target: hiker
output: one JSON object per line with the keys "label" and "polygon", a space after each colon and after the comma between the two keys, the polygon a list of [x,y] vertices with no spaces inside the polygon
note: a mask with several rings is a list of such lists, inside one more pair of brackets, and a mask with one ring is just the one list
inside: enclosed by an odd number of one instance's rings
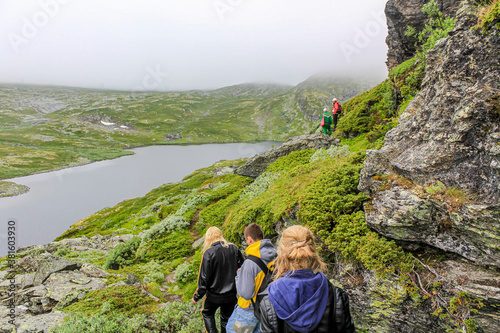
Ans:
{"label": "hiker", "polygon": [[269,285],[267,291],[268,295],[263,297],[260,304],[261,318],[261,333],[272,332],[276,333],[309,332],[329,332],[348,333],[355,332],[354,324],[351,317],[347,293],[331,284],[323,273],[326,267],[317,254],[313,234],[308,228],[298,225],[294,225],[284,230],[278,245],[278,255],[275,262],[274,282]]}
{"label": "hiker", "polygon": [[206,295],[201,312],[207,333],[218,333],[215,320],[215,312],[220,307],[220,320],[221,332],[225,333],[227,322],[233,312],[237,299],[235,280],[236,273],[243,263],[244,259],[242,254],[236,245],[226,242],[220,229],[216,227],[210,227],[206,232],[203,250],[202,261],[200,265],[198,280],[198,288],[192,300],[195,304]]}
{"label": "hiker", "polygon": [[254,313],[253,303],[257,300],[257,295],[261,288],[262,283],[266,275],[252,256],[254,256],[261,260],[260,265],[264,264],[268,268],[272,268],[276,257],[276,251],[270,240],[264,238],[264,234],[261,227],[258,224],[252,223],[245,228],[244,237],[248,245],[245,251],[248,257],[238,271],[236,278],[236,288],[239,296],[237,305],[227,325],[227,332],[244,333],[258,333],[260,330],[260,324]]}
{"label": "hiker", "polygon": [[331,135],[332,133],[331,127],[332,121],[332,117],[328,112],[327,108],[324,108],[323,110],[324,112],[322,116],[321,125],[323,132],[323,134]]}
{"label": "hiker", "polygon": [[333,131],[336,131],[337,121],[339,116],[340,116],[342,109],[340,102],[335,98],[334,97],[332,101],[333,103],[332,111],[333,123],[334,127]]}

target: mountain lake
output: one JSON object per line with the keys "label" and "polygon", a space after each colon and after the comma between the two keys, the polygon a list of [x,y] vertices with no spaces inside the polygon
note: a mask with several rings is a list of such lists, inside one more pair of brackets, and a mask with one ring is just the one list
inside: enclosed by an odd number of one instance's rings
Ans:
{"label": "mountain lake", "polygon": [[6,180],[30,187],[30,191],[18,196],[0,198],[0,211],[2,230],[0,230],[0,256],[7,255],[7,228],[9,221],[15,221],[16,233],[16,247],[49,243],[64,232],[74,223],[104,208],[114,206],[124,200],[144,196],[150,191],[164,184],[178,182],[195,170],[210,166],[219,160],[230,160],[252,156],[281,144],[280,142],[261,142],[259,143],[233,143],[219,144],[151,146],[132,149],[135,154],[118,158],[65,169]]}

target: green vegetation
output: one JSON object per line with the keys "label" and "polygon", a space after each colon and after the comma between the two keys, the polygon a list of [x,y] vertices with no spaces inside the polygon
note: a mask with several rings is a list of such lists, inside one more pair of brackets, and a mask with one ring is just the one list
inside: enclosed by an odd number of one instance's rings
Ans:
{"label": "green vegetation", "polygon": [[29,187],[28,187],[24,185],[19,185],[12,182],[0,181],[0,198],[2,197],[6,197],[19,195],[25,193],[29,191]]}
{"label": "green vegetation", "polygon": [[419,91],[421,82],[425,74],[425,63],[427,51],[433,48],[438,40],[447,36],[449,32],[453,30],[455,23],[455,19],[451,17],[445,17],[439,9],[439,5],[433,0],[422,6],[422,12],[426,14],[428,18],[428,21],[423,30],[417,33],[416,28],[409,26],[407,27],[406,36],[415,38],[417,48],[416,56],[417,60],[415,66],[415,70],[408,76],[409,86],[411,87],[408,93],[411,97],[416,88]]}
{"label": "green vegetation", "polygon": [[117,269],[123,266],[128,266],[133,264],[135,257],[135,253],[141,241],[140,237],[135,237],[122,244],[118,244],[113,250],[111,250],[106,258],[104,265],[104,269]]}
{"label": "green vegetation", "polygon": [[427,51],[433,48],[438,40],[447,36],[449,31],[453,30],[455,23],[455,19],[450,17],[445,17],[439,9],[439,4],[433,0],[422,6],[422,12],[426,14],[428,18],[428,21],[423,30],[417,33],[414,27],[408,26],[407,29],[406,35],[410,37],[417,37],[417,45],[420,48],[417,52],[417,56],[423,66],[425,63],[425,58]]}
{"label": "green vegetation", "polygon": [[500,2],[497,0],[487,0],[479,2],[479,10],[478,23],[476,26],[477,29],[481,29],[483,34],[488,34],[491,29],[494,28],[500,31]]}
{"label": "green vegetation", "polygon": [[119,286],[115,287],[108,287],[104,289],[92,291],[85,295],[83,299],[65,308],[63,311],[81,313],[85,315],[117,313],[126,313],[127,315],[144,314],[150,313],[156,304],[151,298],[141,295],[136,287],[132,286]]}
{"label": "green vegetation", "polygon": [[125,333],[148,332],[183,333],[202,332],[204,328],[203,322],[199,313],[200,307],[187,303],[167,302],[164,307],[152,314],[150,321],[145,314],[137,314],[133,315],[113,312],[109,312],[104,309],[100,312],[88,316],[80,314],[73,314],[62,324],[52,329],[51,333],[71,333],[78,332],[101,333],[114,333],[118,332]]}

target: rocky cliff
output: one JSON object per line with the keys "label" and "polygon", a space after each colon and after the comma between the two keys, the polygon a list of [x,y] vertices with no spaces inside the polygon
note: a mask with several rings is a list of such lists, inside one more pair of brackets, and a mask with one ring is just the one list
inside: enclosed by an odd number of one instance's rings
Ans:
{"label": "rocky cliff", "polygon": [[[418,31],[422,30],[426,22],[426,17],[422,10],[422,6],[431,0],[389,0],[386,5],[385,11],[387,19],[388,33],[386,40],[388,47],[388,53],[387,66],[389,70],[414,56],[416,50],[415,39],[405,36],[407,26],[412,26]],[[453,16],[458,8],[459,0],[437,0],[441,11],[446,16]]]}
{"label": "rocky cliff", "polygon": [[387,237],[398,241],[407,248],[430,247],[457,255],[457,259],[447,262],[448,268],[442,271],[461,272],[462,278],[458,279],[451,273],[443,278],[460,290],[468,291],[473,297],[483,297],[487,306],[483,309],[481,318],[484,332],[500,332],[498,307],[500,303],[500,174],[500,71],[498,64],[500,53],[500,39],[497,32],[485,35],[471,28],[477,23],[474,6],[463,3],[457,14],[457,24],[448,37],[443,39],[427,54],[426,73],[421,90],[400,117],[398,126],[386,134],[384,147],[377,151],[368,151],[358,188],[372,197],[371,203],[366,205],[366,220],[370,228]]}

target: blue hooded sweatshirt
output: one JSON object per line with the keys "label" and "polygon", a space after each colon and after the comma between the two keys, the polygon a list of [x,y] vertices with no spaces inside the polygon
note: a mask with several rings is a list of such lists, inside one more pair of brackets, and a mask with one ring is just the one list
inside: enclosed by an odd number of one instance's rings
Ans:
{"label": "blue hooded sweatshirt", "polygon": [[322,272],[315,274],[311,269],[296,270],[293,274],[286,273],[284,277],[278,279],[268,287],[269,299],[275,310],[278,317],[286,322],[290,327],[299,332],[308,332],[316,328],[319,324],[325,311],[328,299],[328,280]]}

